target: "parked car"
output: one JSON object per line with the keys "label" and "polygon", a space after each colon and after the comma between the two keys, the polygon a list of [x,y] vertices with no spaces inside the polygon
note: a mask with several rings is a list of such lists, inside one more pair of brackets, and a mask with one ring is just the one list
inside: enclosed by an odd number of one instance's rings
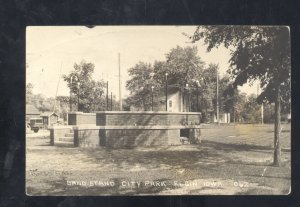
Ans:
{"label": "parked car", "polygon": [[42,118],[30,118],[29,123],[31,130],[33,130],[36,134],[39,130],[39,129],[43,128],[43,122]]}

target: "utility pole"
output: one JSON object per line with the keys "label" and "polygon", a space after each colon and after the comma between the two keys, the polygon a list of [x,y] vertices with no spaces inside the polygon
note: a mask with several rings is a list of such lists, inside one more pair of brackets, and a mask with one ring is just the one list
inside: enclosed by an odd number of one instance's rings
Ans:
{"label": "utility pole", "polygon": [[61,77],[62,63],[61,61],[61,65],[60,69],[58,82],[56,90],[55,99],[54,101],[53,112],[56,110],[56,103],[57,95],[59,87]]}
{"label": "utility pole", "polygon": [[70,113],[72,110],[72,104],[71,100],[72,96],[72,81],[73,77],[71,75],[70,84],[70,96],[69,100],[70,108]]}
{"label": "utility pole", "polygon": [[153,110],[153,92],[154,86],[151,86],[151,93],[152,91],[151,95],[152,99],[151,97],[152,101],[150,102],[152,102],[151,107],[152,105],[152,112]]}
{"label": "utility pole", "polygon": [[111,111],[113,111],[112,102],[112,91],[111,94]]}
{"label": "utility pole", "polygon": [[106,109],[108,112],[108,80],[107,82],[107,86],[106,90],[107,88],[106,95]]}
{"label": "utility pole", "polygon": [[197,82],[196,87],[197,101],[197,106],[196,109],[197,107],[197,112],[199,112],[199,107],[198,94],[198,84]]}
{"label": "utility pole", "polygon": [[217,120],[218,126],[220,124],[219,119],[219,82],[218,84],[219,81],[218,68],[217,66]]}
{"label": "utility pole", "polygon": [[120,52],[118,55],[119,70],[119,95],[120,107],[120,111],[122,111],[122,104],[121,89],[121,79],[120,64]]}
{"label": "utility pole", "polygon": [[190,98],[189,87],[188,89],[189,86],[186,82],[186,87],[187,99],[186,103],[187,101],[186,105],[187,103],[187,111],[190,112]]}
{"label": "utility pole", "polygon": [[166,106],[166,111],[169,111],[167,109],[169,108],[167,107],[168,105],[167,101],[168,97],[168,73],[165,73],[166,80],[165,83],[166,81],[165,85],[166,83],[165,88],[165,93],[166,101],[166,105],[165,108]]}
{"label": "utility pole", "polygon": [[79,105],[80,104],[79,101],[80,100],[79,97],[80,92],[79,94],[80,86],[79,81],[77,84],[77,110],[79,113],[79,108],[80,110]]}

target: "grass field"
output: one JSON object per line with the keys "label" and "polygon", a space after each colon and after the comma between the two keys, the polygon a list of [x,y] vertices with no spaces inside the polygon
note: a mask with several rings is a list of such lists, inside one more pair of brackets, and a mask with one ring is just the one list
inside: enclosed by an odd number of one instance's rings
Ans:
{"label": "grass field", "polygon": [[194,194],[196,195],[219,194],[288,194],[290,190],[291,179],[290,156],[290,125],[284,124],[281,134],[283,166],[274,168],[271,164],[273,157],[273,125],[224,125],[219,126],[209,125],[202,130],[202,142],[197,145],[184,144],[186,145],[152,148],[119,149],[93,148],[66,148],[50,146],[48,135],[29,135],[26,139],[26,190],[28,195],[164,195]]}

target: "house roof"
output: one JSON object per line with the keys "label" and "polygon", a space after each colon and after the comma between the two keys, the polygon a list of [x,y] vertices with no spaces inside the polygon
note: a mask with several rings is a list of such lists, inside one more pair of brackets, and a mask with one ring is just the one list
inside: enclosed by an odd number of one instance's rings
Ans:
{"label": "house roof", "polygon": [[44,117],[48,117],[54,114],[55,116],[59,116],[54,112],[47,111],[45,112],[44,112],[39,116]]}
{"label": "house roof", "polygon": [[26,104],[26,114],[34,114],[39,115],[40,113],[38,109],[34,106],[30,104]]}

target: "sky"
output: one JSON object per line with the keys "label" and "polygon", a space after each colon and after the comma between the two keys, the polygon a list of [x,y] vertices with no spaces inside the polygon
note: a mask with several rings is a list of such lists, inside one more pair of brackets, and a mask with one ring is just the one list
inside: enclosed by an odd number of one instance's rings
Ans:
{"label": "sky", "polygon": [[[196,26],[98,26],[91,29],[84,26],[30,26],[26,28],[26,83],[32,83],[34,87],[32,91],[36,94],[40,93],[47,97],[64,96],[68,96],[70,92],[62,78],[62,74],[67,74],[74,69],[74,63],[79,63],[83,60],[95,64],[95,69],[93,78],[97,80],[102,79],[109,82],[109,91],[118,97],[119,90],[118,83],[118,53],[120,53],[121,79],[122,98],[129,96],[129,92],[125,89],[126,81],[130,78],[128,75],[128,69],[134,66],[140,61],[153,64],[155,60],[165,60],[165,56],[170,50],[178,45],[182,47],[191,46],[197,46],[198,50],[198,54],[206,64],[213,63],[218,64],[221,78],[229,67],[230,51],[223,46],[206,53],[206,47],[200,40],[196,43],[190,43],[187,37],[181,33],[193,34],[195,30]],[[254,86],[244,85],[240,90],[249,94],[256,93],[257,88]]]}

